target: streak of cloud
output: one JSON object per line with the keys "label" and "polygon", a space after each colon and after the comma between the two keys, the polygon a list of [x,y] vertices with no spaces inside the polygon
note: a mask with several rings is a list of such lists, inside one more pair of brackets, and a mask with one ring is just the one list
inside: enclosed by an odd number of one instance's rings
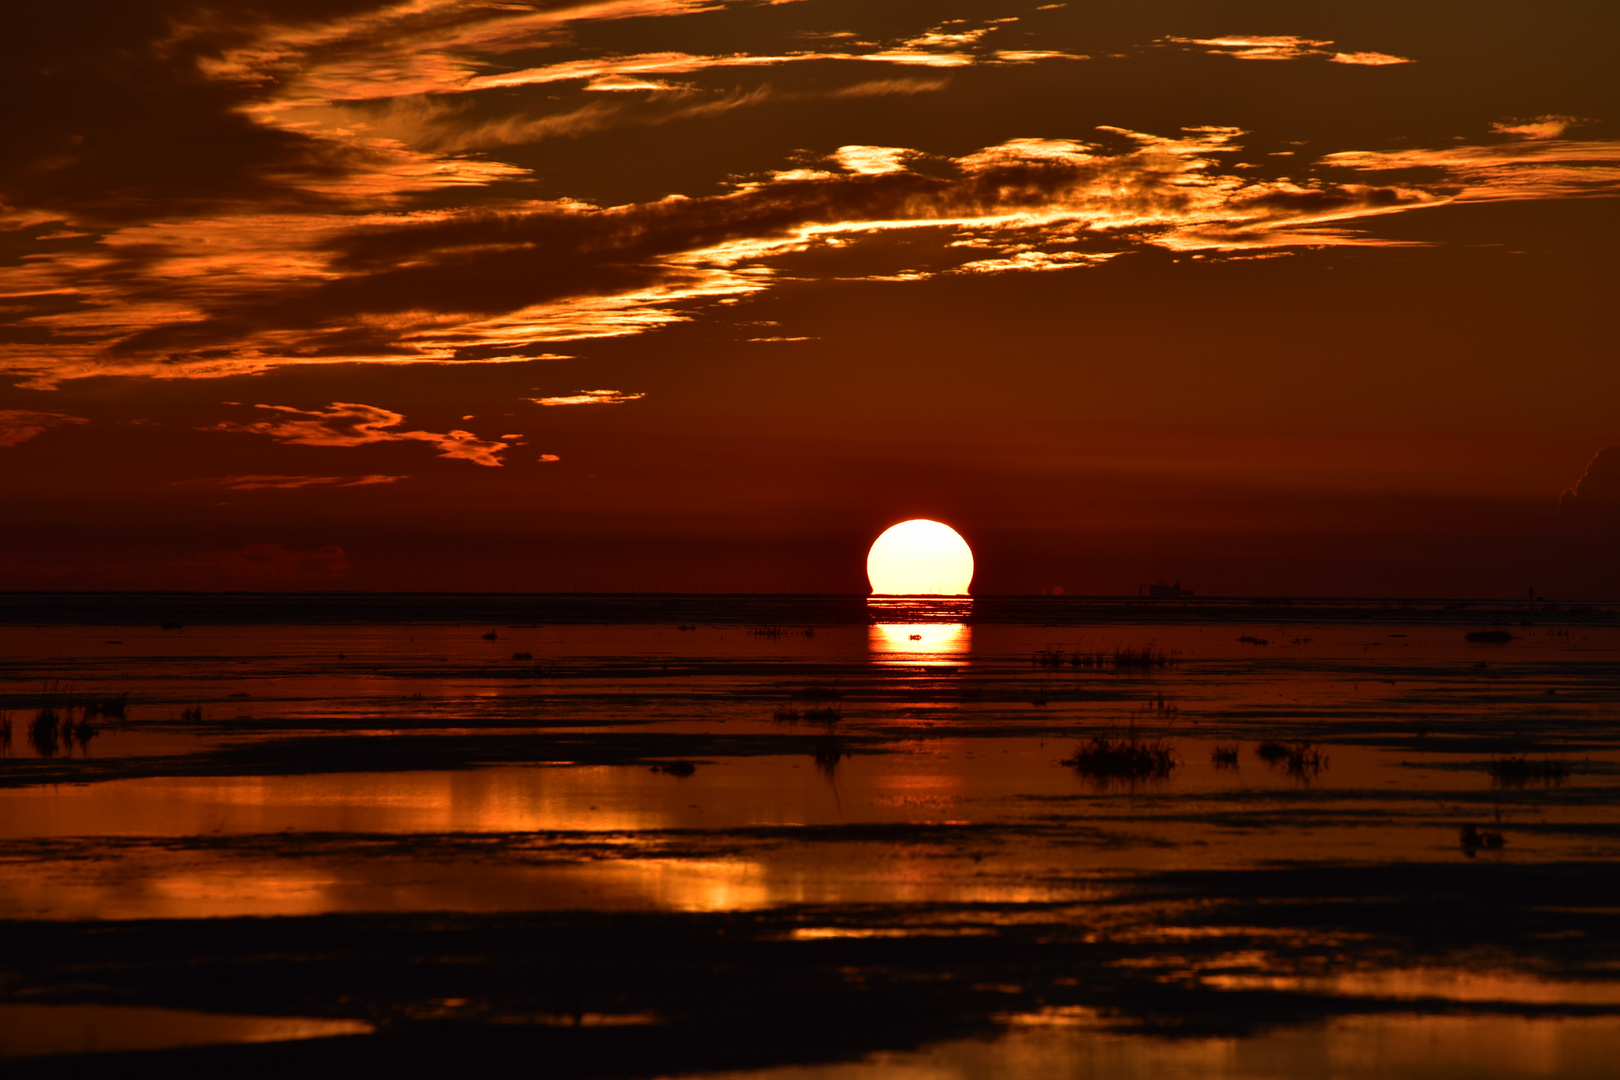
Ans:
{"label": "streak of cloud", "polygon": [[[95,249],[0,269],[2,291],[38,295],[72,293],[82,300],[73,312],[43,312],[19,323],[47,334],[46,344],[0,344],[0,367],[42,386],[98,374],[210,378],[315,363],[502,362],[548,356],[554,342],[633,334],[694,317],[695,304],[767,290],[782,278],[778,258],[819,246],[861,247],[887,232],[926,229],[983,240],[978,270],[1094,265],[1097,256],[1144,246],[1229,253],[1301,246],[1375,246],[1390,243],[1361,231],[1370,218],[1459,200],[1552,198],[1620,193],[1620,142],[1544,139],[1438,149],[1331,153],[1322,164],[1361,173],[1417,169],[1423,179],[1389,183],[1250,178],[1221,162],[1240,148],[1236,128],[1202,128],[1167,137],[1109,128],[1103,134],[1116,148],[1069,139],[1015,139],[949,160],[893,147],[847,147],[833,153],[822,168],[800,168],[737,183],[729,193],[609,207],[568,200],[487,199],[477,207],[344,216],[259,215],[135,227],[102,239]],[[957,270],[956,262],[889,271],[910,278]]]}
{"label": "streak of cloud", "polygon": [[0,409],[0,447],[9,447],[19,445],[53,428],[64,425],[77,425],[90,423],[87,419],[62,413],[31,410]]}
{"label": "streak of cloud", "polygon": [[645,393],[629,393],[608,389],[582,391],[573,395],[525,399],[542,406],[559,406],[605,404],[618,404],[645,398]]}
{"label": "streak of cloud", "polygon": [[369,474],[358,476],[320,476],[298,475],[250,474],[175,481],[170,486],[220,487],[229,490],[290,490],[311,487],[361,487],[395,483],[410,478],[404,475],[388,474]]}
{"label": "streak of cloud", "polygon": [[1578,118],[1564,115],[1544,115],[1526,120],[1519,119],[1494,122],[1489,126],[1492,133],[1527,139],[1551,139],[1560,137],[1571,127],[1582,123]]}
{"label": "streak of cloud", "polygon": [[1535,138],[1488,145],[1460,145],[1431,149],[1338,152],[1326,155],[1322,160],[1325,165],[1372,173],[1411,170],[1427,171],[1439,179],[1438,185],[1451,188],[1453,200],[1465,202],[1612,197],[1620,193],[1620,141],[1608,140],[1575,141],[1552,138]]}
{"label": "streak of cloud", "polygon": [[403,414],[364,404],[334,402],[328,409],[308,411],[287,406],[259,405],[254,407],[275,413],[274,419],[245,423],[226,422],[214,425],[212,430],[259,434],[287,444],[328,447],[352,447],[390,442],[417,441],[429,443],[438,449],[440,457],[463,460],[484,466],[501,466],[500,453],[508,444],[499,441],[481,440],[471,432],[458,430],[440,433],[418,430],[395,430],[406,420]]}
{"label": "streak of cloud", "polygon": [[1277,61],[1321,58],[1333,63],[1367,66],[1387,66],[1413,63],[1411,59],[1384,53],[1368,51],[1345,52],[1332,50],[1333,41],[1308,38],[1291,35],[1229,35],[1211,38],[1167,37],[1164,41],[1180,44],[1202,46],[1211,54],[1228,56],[1241,60]]}

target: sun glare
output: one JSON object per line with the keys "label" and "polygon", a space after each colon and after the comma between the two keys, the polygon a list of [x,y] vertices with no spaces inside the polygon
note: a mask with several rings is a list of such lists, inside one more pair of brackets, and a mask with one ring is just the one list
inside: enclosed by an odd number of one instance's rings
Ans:
{"label": "sun glare", "polygon": [[940,522],[924,519],[913,519],[890,527],[877,538],[868,554],[867,571],[873,595],[966,595],[973,575],[974,563],[971,548],[954,529]]}

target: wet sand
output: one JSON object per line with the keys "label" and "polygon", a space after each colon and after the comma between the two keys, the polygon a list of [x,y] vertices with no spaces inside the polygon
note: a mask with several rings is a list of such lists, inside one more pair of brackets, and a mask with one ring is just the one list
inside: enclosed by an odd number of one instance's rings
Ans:
{"label": "wet sand", "polygon": [[[1253,620],[1255,605],[1104,610],[1019,603],[983,619],[867,625],[832,605],[753,600],[675,624],[660,600],[634,621],[436,622],[149,626],[81,623],[0,626],[0,702],[13,723],[0,774],[0,1050],[19,1076],[72,1070],[83,1056],[246,1071],[388,1067],[414,1074],[541,1054],[559,1077],[735,1073],[778,1077],[1138,1075],[1596,1075],[1619,1054],[1620,624],[1605,610],[1505,614],[1436,604],[1402,613],[1366,604]],[[1092,738],[1155,740],[1174,757],[1166,776],[1090,776],[1068,763]],[[43,753],[26,731],[42,704],[66,711],[128,693],[124,718],[96,716],[90,738]],[[1120,666],[1109,657],[1151,644],[1159,664]],[[23,1040],[49,1005],[54,1043]],[[106,1009],[170,1010],[133,1026]],[[1497,626],[1510,641],[1478,645],[1465,635]]]}

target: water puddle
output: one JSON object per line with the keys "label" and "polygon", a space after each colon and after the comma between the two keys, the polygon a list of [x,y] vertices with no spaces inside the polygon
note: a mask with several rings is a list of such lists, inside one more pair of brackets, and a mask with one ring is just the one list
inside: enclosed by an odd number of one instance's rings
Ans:
{"label": "water puddle", "polygon": [[0,1057],[147,1050],[229,1043],[258,1043],[374,1033],[373,1025],[358,1020],[226,1015],[153,1007],[77,1004],[66,1005],[0,1004]]}

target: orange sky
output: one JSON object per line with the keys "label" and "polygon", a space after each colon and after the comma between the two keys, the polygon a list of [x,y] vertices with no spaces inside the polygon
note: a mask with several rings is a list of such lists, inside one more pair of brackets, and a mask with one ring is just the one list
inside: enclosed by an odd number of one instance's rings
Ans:
{"label": "orange sky", "polygon": [[28,12],[0,46],[12,140],[0,167],[0,588],[256,588],[862,591],[864,548],[885,525],[919,514],[952,522],[975,546],[979,592],[1124,592],[1165,577],[1209,593],[1615,597],[1620,591],[1620,451],[1593,459],[1620,438],[1612,306],[1620,160],[1610,56],[1620,17],[1606,4],[1372,4],[1317,12],[1282,3],[1055,4],[680,0],[503,3],[270,0],[226,14],[198,2],[83,2]]}

